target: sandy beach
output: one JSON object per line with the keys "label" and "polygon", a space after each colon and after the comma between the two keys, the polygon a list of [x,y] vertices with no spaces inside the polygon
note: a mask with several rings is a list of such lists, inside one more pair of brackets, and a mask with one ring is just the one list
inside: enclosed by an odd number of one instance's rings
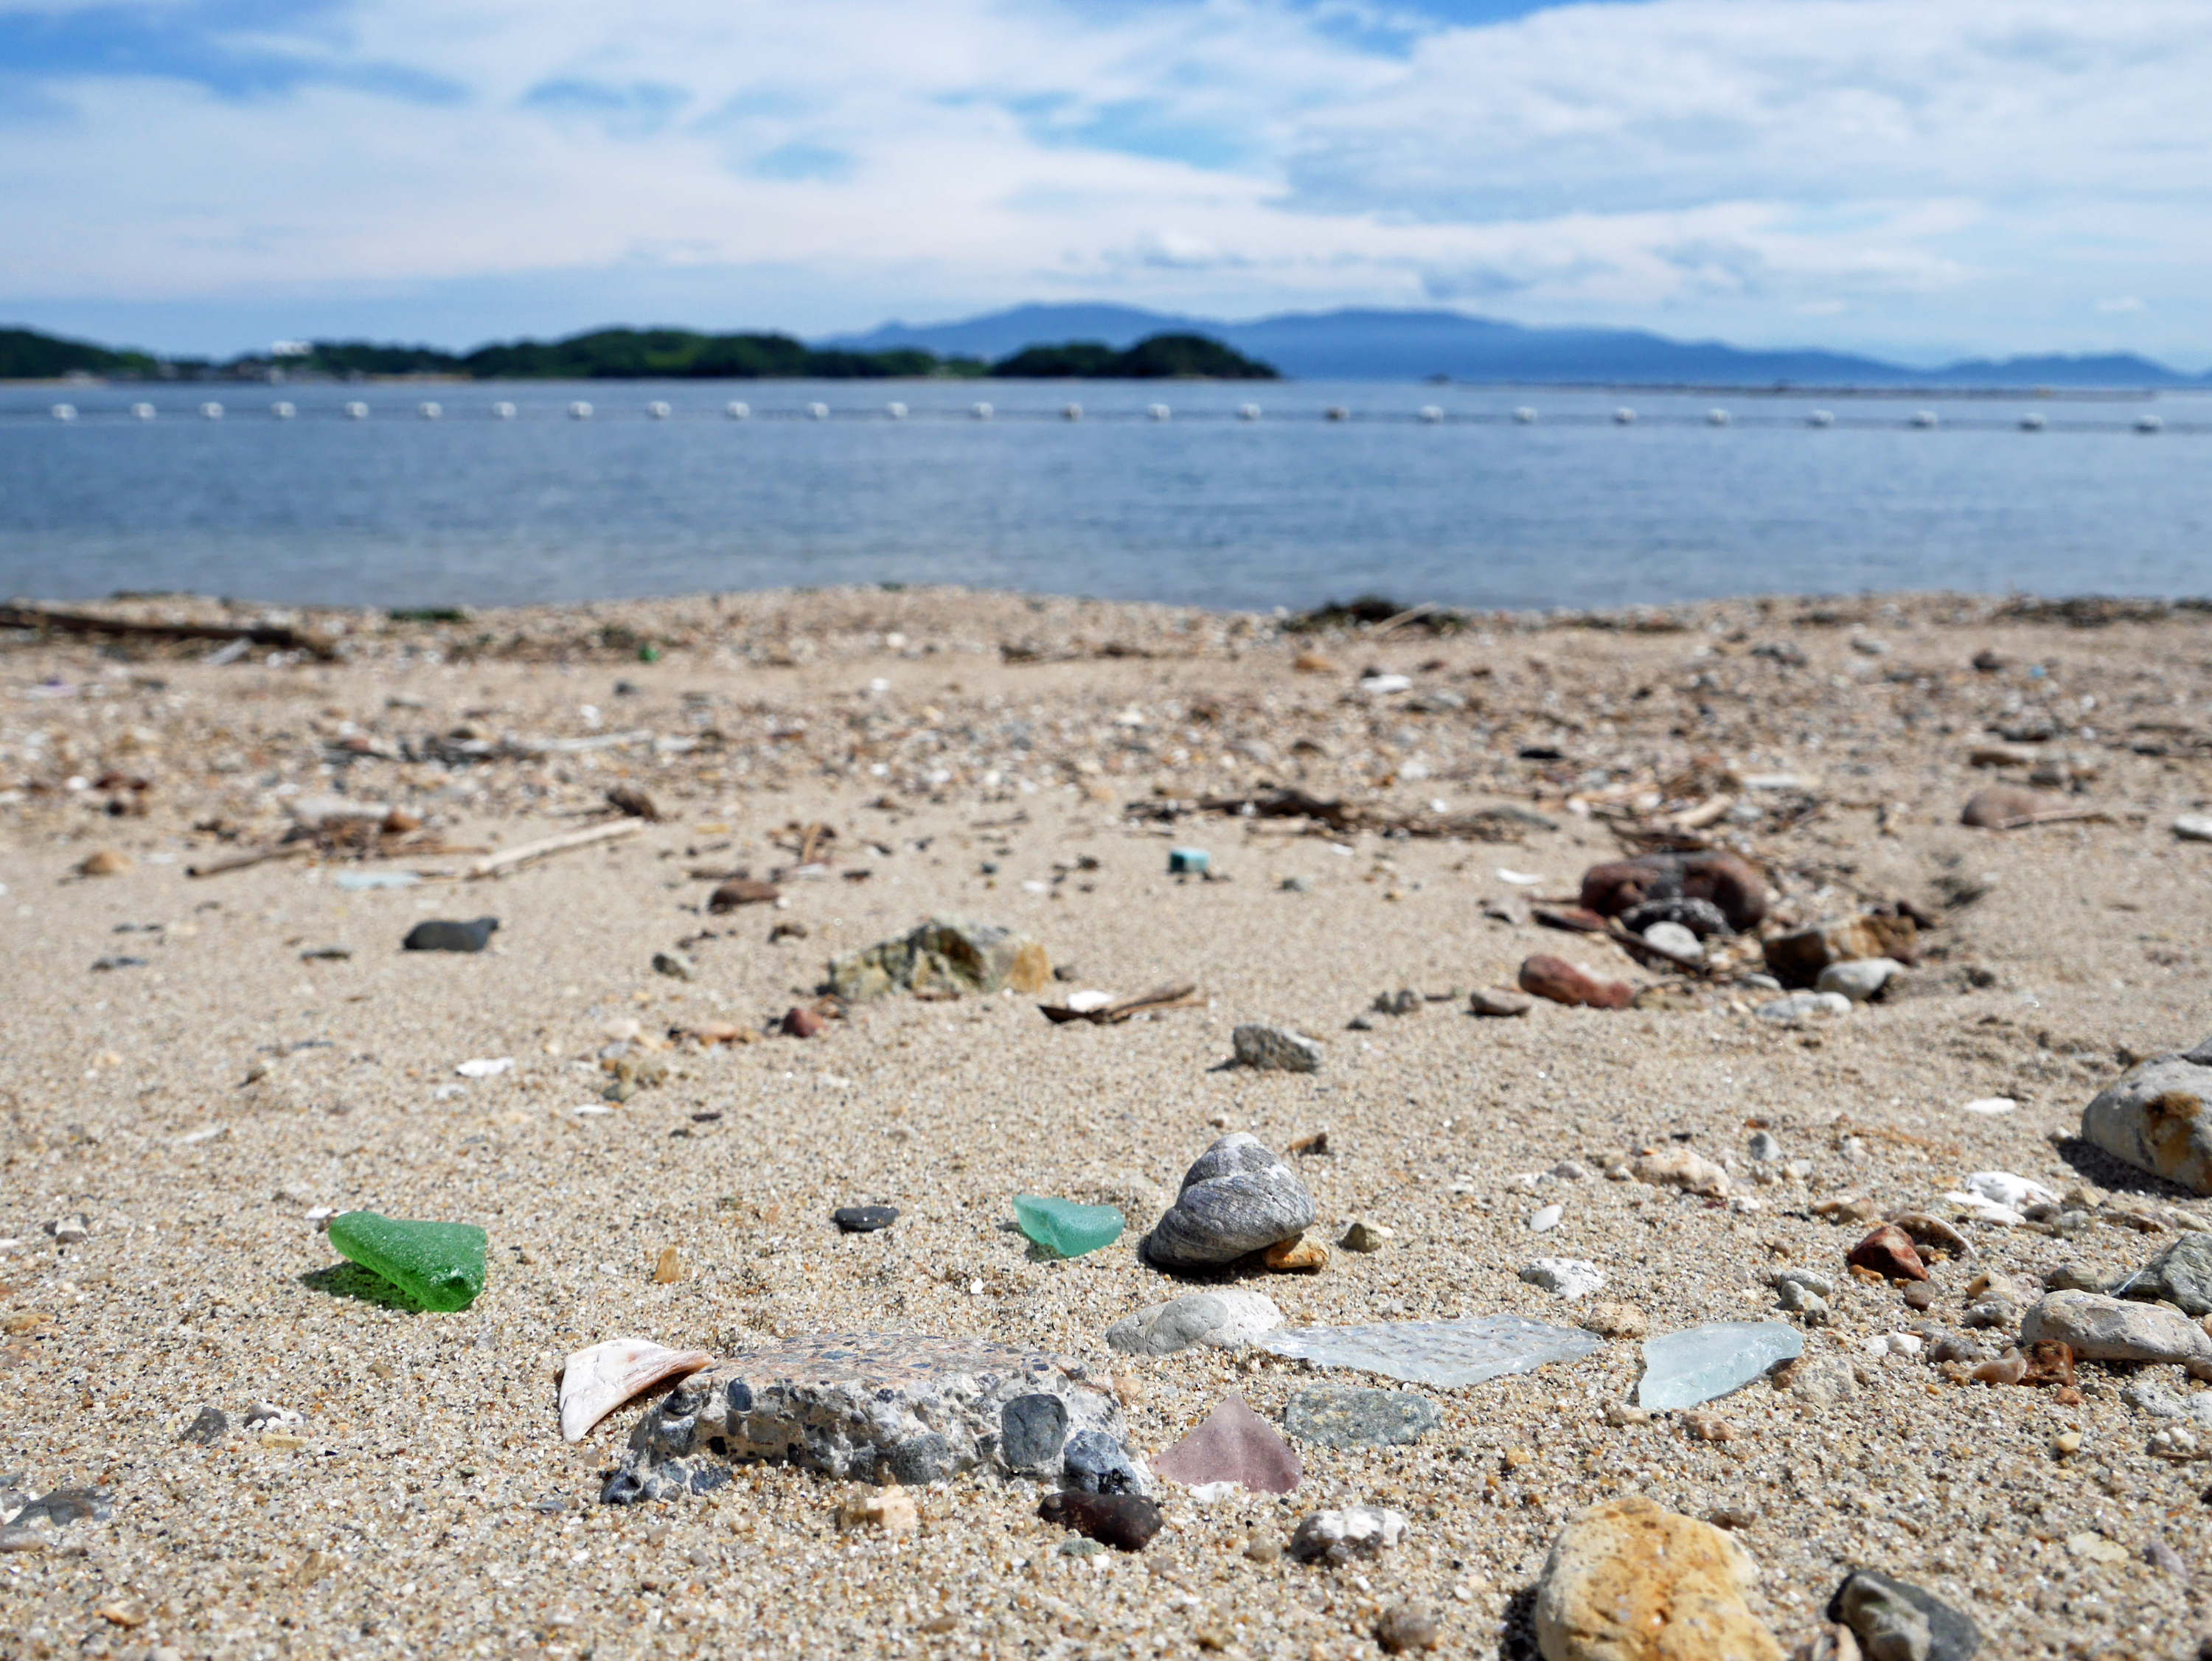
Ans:
{"label": "sandy beach", "polygon": [[[2178,1367],[2080,1364],[2077,1392],[1961,1382],[1883,1335],[1962,1325],[1975,1275],[2006,1276],[2033,1297],[2066,1264],[2117,1280],[2212,1207],[2081,1142],[2082,1106],[2136,1061],[2203,1040],[2211,848],[2172,829],[2212,799],[2212,664],[2202,611],[1934,596],[1728,602],[1623,614],[1349,625],[953,591],[834,590],[482,613],[441,621],[151,598],[101,604],[103,615],[216,627],[213,640],[17,631],[0,644],[0,914],[9,924],[0,1094],[0,1489],[101,1489],[103,1509],[0,1555],[0,1650],[27,1656],[1370,1656],[1390,1610],[1433,1616],[1439,1654],[1534,1656],[1528,1603],[1554,1537],[1580,1508],[1631,1492],[1727,1528],[1759,1566],[1748,1603],[1787,1651],[1854,1567],[1895,1574],[1972,1616],[1989,1657],[2192,1656],[2211,1622],[2206,1463],[2160,1447],[2130,1387],[2202,1390]],[[979,1470],[915,1488],[918,1530],[840,1526],[849,1484],[769,1464],[690,1500],[599,1504],[645,1400],[564,1443],[556,1381],[568,1354],[623,1334],[725,1356],[825,1332],[975,1337],[1075,1359],[1122,1404],[1131,1452],[1156,1458],[1236,1391],[1266,1420],[1316,1382],[1395,1387],[1246,1349],[1136,1358],[1108,1348],[1112,1322],[1178,1294],[1231,1283],[1265,1292],[1292,1326],[1512,1314],[1576,1328],[1595,1302],[1635,1306],[1653,1335],[1719,1319],[1784,1322],[1849,1379],[1825,1397],[1763,1379],[1691,1415],[1634,1414],[1640,1343],[1618,1335],[1586,1359],[1425,1396],[1441,1422],[1398,1447],[1304,1446],[1295,1493],[1201,1499],[1158,1482],[1164,1529],[1142,1553],[1067,1554],[1031,1480]],[[1785,1023],[1741,976],[1658,973],[1601,937],[1540,927],[1528,905],[1576,902],[1583,870],[1671,834],[1750,860],[1772,895],[1768,934],[1886,906],[1929,919],[1882,1000]],[[1388,1234],[1312,1272],[1167,1276],[1135,1249],[1191,1162],[1228,1131],[1287,1155],[1332,1245],[1357,1218]],[[1059,976],[1045,991],[832,1007],[811,1039],[771,1030],[819,998],[828,961],[944,914],[1003,924],[1042,945]],[[483,1293],[454,1314],[390,1306],[347,1274],[310,1213],[356,1210],[481,1224],[490,1237]],[[1844,1253],[1898,1207],[1948,1220],[1972,1248],[1934,1266],[1925,1311],[1845,1270]],[[1468,1003],[1547,952],[1641,990],[1636,1006],[1477,1017]],[[1267,1550],[1314,1511],[1366,1504],[1402,1512],[1409,1536],[1373,1561],[1311,1566]],[[1103,1252],[1041,1261],[1012,1225],[1017,1191],[1121,1206],[1133,1226]],[[2086,1224],[1979,1222],[1944,1196],[1984,1171],[2040,1183]],[[659,813],[622,838],[472,878],[500,851],[619,818],[606,793],[627,786]],[[1190,1002],[1118,1025],[1048,1022],[1037,1004],[1189,981]],[[1959,822],[1973,791],[2031,782],[2081,815],[1999,832]],[[1229,1066],[1233,1028],[1256,1021],[1321,1041],[1312,1075]],[[1729,1173],[1724,1199],[1608,1174],[1646,1150],[1688,1148]],[[498,919],[482,954],[400,951],[421,920]],[[1836,1282],[1825,1325],[1778,1311],[1772,1275],[1799,1267]],[[1604,1288],[1572,1301],[1519,1276],[1539,1257],[1587,1259]],[[398,809],[383,848],[349,848],[333,800]],[[1205,809],[1287,789],[1339,807],[1334,818]],[[777,879],[780,900],[709,912],[719,879]],[[841,1234],[832,1209],[880,1203],[901,1212],[883,1233]],[[219,630],[252,621],[300,641],[223,648]],[[1182,846],[1207,851],[1211,880],[1168,874]],[[208,1407],[224,1432],[180,1440]]]}

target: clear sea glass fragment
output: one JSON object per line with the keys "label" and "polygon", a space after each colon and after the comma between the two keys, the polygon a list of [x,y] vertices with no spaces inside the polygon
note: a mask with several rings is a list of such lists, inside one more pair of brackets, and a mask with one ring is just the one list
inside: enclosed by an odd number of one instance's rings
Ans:
{"label": "clear sea glass fragment", "polygon": [[1361,1370],[1413,1383],[1449,1387],[1476,1384],[1501,1375],[1529,1372],[1553,1361],[1577,1360],[1601,1348],[1601,1340],[1589,1331],[1559,1327],[1513,1316],[1487,1316],[1444,1322],[1407,1322],[1352,1326],[1281,1329],[1257,1338],[1259,1346],[1273,1353],[1322,1366]]}
{"label": "clear sea glass fragment", "polygon": [[1725,1322],[1704,1325],[1650,1338],[1642,1347],[1646,1370],[1638,1387],[1638,1405],[1648,1410],[1662,1411],[1690,1408],[1725,1395],[1755,1379],[1778,1362],[1796,1358],[1803,1351],[1802,1334],[1786,1324]]}

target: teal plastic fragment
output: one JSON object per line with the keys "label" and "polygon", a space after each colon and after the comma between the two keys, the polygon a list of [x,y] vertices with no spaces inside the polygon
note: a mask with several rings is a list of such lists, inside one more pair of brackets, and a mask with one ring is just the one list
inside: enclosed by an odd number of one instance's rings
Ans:
{"label": "teal plastic fragment", "polygon": [[1781,1323],[1723,1322],[1705,1325],[1653,1337],[1642,1346],[1646,1371],[1638,1385],[1638,1405],[1646,1409],[1662,1411],[1690,1408],[1725,1395],[1757,1379],[1778,1362],[1795,1359],[1803,1353],[1803,1337],[1795,1327]]}
{"label": "teal plastic fragment", "polygon": [[1206,850],[1192,847],[1180,847],[1169,850],[1169,874],[1188,874],[1205,875],[1210,871],[1210,854]]}
{"label": "teal plastic fragment", "polygon": [[1080,1204],[1058,1198],[1018,1193],[1012,1201],[1017,1223],[1024,1235],[1036,1245],[1063,1258],[1076,1258],[1113,1243],[1122,1234],[1126,1222],[1121,1212],[1112,1206]]}
{"label": "teal plastic fragment", "polygon": [[369,1211],[352,1211],[331,1218],[327,1229],[331,1245],[341,1255],[372,1270],[428,1309],[450,1312],[465,1308],[481,1292],[484,1284],[487,1237],[483,1229],[467,1224],[391,1219]]}

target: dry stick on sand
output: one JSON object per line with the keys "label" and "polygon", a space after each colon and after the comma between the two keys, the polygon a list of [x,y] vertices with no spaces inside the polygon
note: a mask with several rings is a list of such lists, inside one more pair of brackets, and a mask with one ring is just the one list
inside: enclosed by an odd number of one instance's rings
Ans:
{"label": "dry stick on sand", "polygon": [[2011,830],[2037,825],[2075,822],[2115,823],[2109,811],[2095,809],[2039,812],[2016,816],[1998,821],[1990,827],[1999,831]]}
{"label": "dry stick on sand", "polygon": [[1040,1009],[1051,1021],[1060,1025],[1079,1020],[1096,1024],[1119,1024],[1138,1014],[1153,1010],[1198,1005],[1205,1001],[1196,996],[1195,983],[1186,982],[1167,985],[1091,1009],[1079,1010],[1060,1006],[1039,1005]]}
{"label": "dry stick on sand", "polygon": [[117,618],[36,606],[0,605],[0,627],[114,635],[150,640],[237,641],[303,651],[327,662],[337,655],[333,643],[313,633],[287,625],[239,625],[225,623],[161,623]]}
{"label": "dry stick on sand", "polygon": [[465,874],[471,879],[496,875],[536,859],[578,848],[623,840],[642,832],[644,821],[632,818],[623,818],[565,833],[495,853],[476,862]]}
{"label": "dry stick on sand", "polygon": [[250,868],[268,862],[289,859],[323,852],[314,842],[304,841],[243,854],[204,865],[193,864],[186,866],[186,876],[191,878],[200,878]]}

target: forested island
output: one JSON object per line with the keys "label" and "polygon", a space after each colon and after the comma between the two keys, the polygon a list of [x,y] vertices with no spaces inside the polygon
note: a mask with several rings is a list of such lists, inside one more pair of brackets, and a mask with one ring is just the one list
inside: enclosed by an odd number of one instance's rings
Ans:
{"label": "forested island", "polygon": [[549,342],[521,340],[454,355],[432,347],[317,340],[222,361],[122,351],[21,330],[0,330],[0,379],[51,379],[75,373],[114,379],[216,380],[448,379],[481,380],[588,379],[1188,379],[1256,380],[1279,379],[1276,369],[1201,334],[1158,333],[1120,351],[1095,341],[1031,346],[994,361],[907,348],[873,351],[815,348],[781,333],[708,334],[675,329],[606,329]]}

